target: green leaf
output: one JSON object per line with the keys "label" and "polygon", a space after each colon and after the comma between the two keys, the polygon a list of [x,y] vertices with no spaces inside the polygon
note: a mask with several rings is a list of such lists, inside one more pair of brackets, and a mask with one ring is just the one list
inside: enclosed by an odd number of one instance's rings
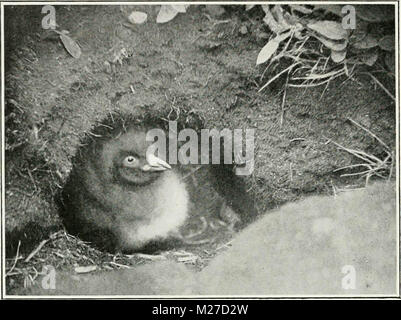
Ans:
{"label": "green leaf", "polygon": [[[263,20],[269,27],[271,31],[277,34],[279,34],[291,28],[291,24],[290,26],[284,19],[282,15],[282,19],[277,19],[275,18],[270,10],[268,5],[262,5],[262,8],[266,14]],[[271,10],[273,11],[273,9],[277,16],[277,13],[280,14],[280,10],[276,8],[277,6]]]}
{"label": "green leaf", "polygon": [[358,27],[355,31],[354,29],[349,39],[351,43],[354,43],[360,41],[364,38],[366,37],[367,33],[368,32],[364,29],[359,27],[361,26],[358,23]]}
{"label": "green leaf", "polygon": [[387,5],[376,4],[372,5],[355,5],[356,15],[361,19],[370,22],[383,22],[390,21],[394,20],[395,16],[395,10],[394,5]]}
{"label": "green leaf", "polygon": [[346,39],[348,35],[347,30],[343,29],[342,25],[340,23],[332,21],[316,21],[318,22],[310,23],[306,26],[316,32],[326,37],[327,38],[334,40],[339,40]]}
{"label": "green leaf", "polygon": [[385,56],[385,63],[389,70],[393,73],[395,73],[395,55],[394,51],[392,52],[387,52]]}
{"label": "green leaf", "polygon": [[393,35],[386,35],[379,40],[379,47],[384,50],[387,51],[394,51],[395,49],[395,36]]}
{"label": "green leaf", "polygon": [[291,32],[287,32],[287,33],[280,35],[277,36],[268,42],[261,50],[258,55],[256,65],[260,64],[265,62],[268,61],[277,50],[279,46],[280,42],[286,39],[290,36]]}
{"label": "green leaf", "polygon": [[161,7],[156,19],[156,22],[159,23],[165,23],[170,21],[179,13],[173,6],[169,5],[161,5]]}
{"label": "green leaf", "polygon": [[341,13],[342,6],[340,5],[315,5],[314,7],[314,11],[317,10],[322,9],[326,11],[326,12],[330,12],[340,17],[342,17],[342,11]]}
{"label": "green leaf", "polygon": [[280,42],[279,42],[274,39],[273,39],[266,44],[259,53],[257,59],[256,65],[257,63],[257,65],[265,62],[269,60],[272,55],[276,52],[279,46]]}
{"label": "green leaf", "polygon": [[294,10],[300,12],[304,14],[309,14],[313,12],[311,9],[304,7],[306,6],[301,5],[293,4],[288,5]]}
{"label": "green leaf", "polygon": [[284,18],[288,24],[292,25],[290,26],[294,26],[298,24],[299,24],[302,26],[299,21],[299,19],[295,16],[297,15],[292,15],[288,12],[285,12],[284,14]]}
{"label": "green leaf", "polygon": [[271,11],[273,15],[276,19],[279,24],[284,28],[289,29],[291,26],[284,17],[284,11],[281,5],[274,5]]}
{"label": "green leaf", "polygon": [[339,63],[343,61],[345,61],[344,60],[346,56],[346,51],[336,51],[332,50],[331,53],[331,58],[335,63]]}
{"label": "green leaf", "polygon": [[358,49],[369,49],[377,46],[378,44],[378,40],[370,34],[368,34],[362,39],[354,43],[353,46]]}
{"label": "green leaf", "polygon": [[370,51],[365,53],[362,55],[361,54],[361,59],[363,63],[369,66],[373,66],[377,60],[378,58],[378,53],[375,49],[374,51]]}
{"label": "green leaf", "polygon": [[181,13],[185,13],[188,6],[189,8],[189,5],[171,5],[177,12]]}
{"label": "green leaf", "polygon": [[337,51],[343,51],[347,46],[347,41],[343,40],[344,41],[338,41],[332,40],[316,35],[313,36],[318,39],[323,45],[332,50]]}
{"label": "green leaf", "polygon": [[81,54],[81,50],[79,46],[73,39],[68,36],[64,34],[60,33],[59,35],[62,42],[65,48],[70,55],[75,58],[79,58]]}

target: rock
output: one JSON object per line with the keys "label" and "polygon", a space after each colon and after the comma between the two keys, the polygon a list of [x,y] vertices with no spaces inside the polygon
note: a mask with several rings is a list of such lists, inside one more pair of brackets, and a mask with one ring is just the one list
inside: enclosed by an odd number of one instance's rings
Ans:
{"label": "rock", "polygon": [[240,27],[239,31],[241,35],[246,35],[248,33],[248,29],[246,25],[244,25]]}
{"label": "rock", "polygon": [[[291,203],[264,217],[241,232],[232,243],[232,248],[212,261],[200,274],[202,293],[224,295],[339,295],[382,294],[389,295],[396,294],[397,267],[396,262],[396,212],[395,189],[393,184],[379,184],[362,190],[343,193],[336,197],[312,197],[300,202]],[[355,289],[349,282],[355,270]],[[352,287],[347,290],[347,284]]]}

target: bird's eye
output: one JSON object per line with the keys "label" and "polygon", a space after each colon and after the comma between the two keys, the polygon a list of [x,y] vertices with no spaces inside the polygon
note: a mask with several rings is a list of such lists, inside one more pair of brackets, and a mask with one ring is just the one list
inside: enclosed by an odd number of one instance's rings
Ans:
{"label": "bird's eye", "polygon": [[123,161],[123,165],[131,167],[129,166],[135,166],[137,162],[137,159],[133,156],[127,156]]}

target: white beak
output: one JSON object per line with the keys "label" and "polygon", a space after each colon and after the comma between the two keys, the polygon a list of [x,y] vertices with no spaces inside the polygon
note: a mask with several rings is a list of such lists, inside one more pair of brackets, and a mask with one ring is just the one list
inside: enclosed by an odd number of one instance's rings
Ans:
{"label": "white beak", "polygon": [[146,155],[147,164],[145,164],[142,168],[143,171],[163,171],[167,169],[171,169],[171,166],[163,160],[157,157],[153,154],[150,153]]}

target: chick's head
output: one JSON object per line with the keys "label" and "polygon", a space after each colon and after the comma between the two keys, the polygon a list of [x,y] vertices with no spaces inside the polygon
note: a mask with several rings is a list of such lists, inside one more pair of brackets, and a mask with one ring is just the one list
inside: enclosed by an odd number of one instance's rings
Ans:
{"label": "chick's head", "polygon": [[145,129],[133,128],[117,136],[113,139],[104,142],[102,146],[95,151],[95,166],[98,167],[99,171],[104,173],[105,179],[111,182],[131,186],[140,186],[152,183],[167,169],[171,169],[170,165],[160,158],[156,156],[150,147],[153,141],[146,141],[146,133]]}

